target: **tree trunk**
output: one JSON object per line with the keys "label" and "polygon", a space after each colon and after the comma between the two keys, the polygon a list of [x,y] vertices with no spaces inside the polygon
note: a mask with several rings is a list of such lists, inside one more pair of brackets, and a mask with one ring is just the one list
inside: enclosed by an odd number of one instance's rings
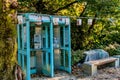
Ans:
{"label": "tree trunk", "polygon": [[16,18],[17,20],[16,16],[17,0],[0,0],[0,80],[15,80],[14,75],[13,68],[16,63],[16,52],[17,48],[16,41],[16,22],[17,22]]}

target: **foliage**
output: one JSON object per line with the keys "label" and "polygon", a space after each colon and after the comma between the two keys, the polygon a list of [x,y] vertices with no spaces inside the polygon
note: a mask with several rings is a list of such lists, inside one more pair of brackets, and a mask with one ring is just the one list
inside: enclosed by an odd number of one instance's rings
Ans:
{"label": "foliage", "polygon": [[[82,19],[83,22],[81,26],[76,27],[76,30],[74,26],[73,29],[75,30],[73,34],[72,32],[72,37],[75,37],[71,39],[75,39],[72,41],[76,41],[78,42],[73,42],[73,49],[76,50],[79,48],[82,49],[89,49],[100,48],[102,44],[104,47],[104,45],[108,45],[108,44],[116,42],[119,43],[119,37],[115,37],[115,35],[118,36],[120,35],[119,24],[118,26],[119,20],[120,19],[116,18],[116,15],[119,15],[118,4],[120,4],[120,2],[118,1],[114,1],[112,0],[111,2],[107,1],[102,1],[104,2],[93,0],[94,1],[89,2],[91,1],[86,1],[86,7],[82,15],[80,16],[85,16],[87,17]],[[92,25],[87,25],[87,19],[89,19],[89,17],[92,17],[93,20]],[[110,19],[112,18],[113,20]]]}
{"label": "foliage", "polygon": [[16,0],[10,0],[12,1],[7,0],[3,0],[3,1],[0,0],[0,79],[3,80],[14,80],[13,69],[14,64],[15,66],[16,60],[16,54],[17,46],[15,41],[16,39],[15,40],[16,34],[16,30],[15,25],[16,27],[15,22],[16,22],[15,18],[16,14],[15,15],[16,11],[15,8],[16,4]]}
{"label": "foliage", "polygon": [[77,63],[84,58],[83,52],[85,51],[83,50],[79,50],[73,51],[72,49],[72,65],[76,64]]}
{"label": "foliage", "polygon": [[116,55],[120,55],[120,45],[116,43],[112,44],[110,44],[104,48],[109,54],[111,56]]}

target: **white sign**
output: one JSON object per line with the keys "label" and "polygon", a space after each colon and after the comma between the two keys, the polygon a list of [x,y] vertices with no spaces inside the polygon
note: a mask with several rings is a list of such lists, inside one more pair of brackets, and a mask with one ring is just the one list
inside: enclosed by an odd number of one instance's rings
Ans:
{"label": "white sign", "polygon": [[17,16],[18,20],[18,24],[22,24],[23,22],[23,16],[21,15],[19,15]]}
{"label": "white sign", "polygon": [[88,25],[92,25],[92,23],[93,19],[88,19]]}
{"label": "white sign", "polygon": [[66,18],[65,21],[66,25],[69,25],[70,21],[69,18]]}
{"label": "white sign", "polygon": [[77,19],[77,26],[83,25],[82,24],[82,19]]}
{"label": "white sign", "polygon": [[58,25],[59,19],[60,18],[53,18],[53,21],[54,25]]}

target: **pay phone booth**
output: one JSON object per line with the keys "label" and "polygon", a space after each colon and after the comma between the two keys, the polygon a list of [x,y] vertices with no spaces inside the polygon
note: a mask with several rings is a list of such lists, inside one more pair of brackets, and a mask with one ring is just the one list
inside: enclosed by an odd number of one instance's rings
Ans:
{"label": "pay phone booth", "polygon": [[41,72],[46,75],[49,76],[53,77],[53,46],[53,28],[50,16],[49,15],[45,15],[32,13],[24,13],[26,14],[22,14],[18,15],[18,23],[17,27],[18,37],[18,62],[25,74],[26,78],[26,80],[30,80],[30,75],[36,73]]}
{"label": "pay phone booth", "polygon": [[71,45],[70,30],[70,19],[68,17],[58,16],[54,16],[52,17],[53,23],[53,40],[54,54],[54,68],[55,70],[58,69],[66,71],[70,73],[71,73]]}
{"label": "pay phone booth", "polygon": [[68,17],[56,16],[45,15],[41,14],[31,13],[25,13],[23,14],[19,14],[18,17],[17,31],[18,37],[18,62],[25,74],[26,78],[26,80],[30,80],[31,78],[31,74],[41,73],[47,76],[53,77],[54,75],[54,71],[57,69],[63,70],[68,72],[71,73],[71,50],[70,31],[70,20]]}

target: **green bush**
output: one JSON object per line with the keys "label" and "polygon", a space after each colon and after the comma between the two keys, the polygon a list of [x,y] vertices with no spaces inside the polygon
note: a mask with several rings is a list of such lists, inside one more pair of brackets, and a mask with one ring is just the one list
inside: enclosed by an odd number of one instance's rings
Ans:
{"label": "green bush", "polygon": [[109,53],[110,56],[116,55],[120,55],[120,45],[116,43],[112,44],[109,44],[106,48],[105,46],[105,50]]}
{"label": "green bush", "polygon": [[83,59],[84,55],[83,54],[84,50],[79,50],[73,51],[72,49],[72,65],[76,64],[78,62],[82,59]]}

